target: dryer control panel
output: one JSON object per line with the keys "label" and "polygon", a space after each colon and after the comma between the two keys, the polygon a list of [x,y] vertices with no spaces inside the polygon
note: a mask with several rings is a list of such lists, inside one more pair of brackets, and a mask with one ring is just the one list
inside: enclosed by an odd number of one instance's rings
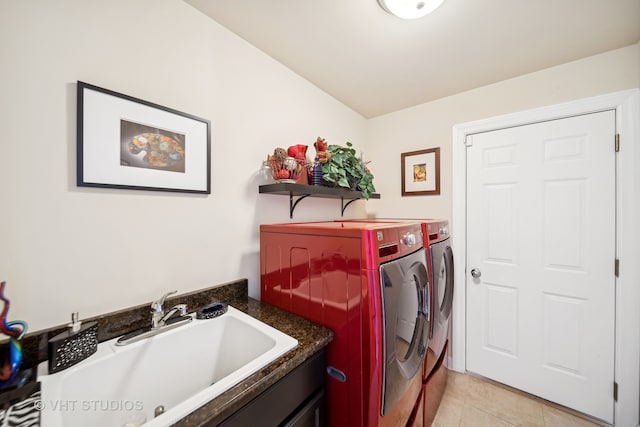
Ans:
{"label": "dryer control panel", "polygon": [[430,244],[436,243],[444,240],[450,237],[449,234],[449,230],[448,221],[444,220],[440,221],[427,222],[427,226],[428,240]]}

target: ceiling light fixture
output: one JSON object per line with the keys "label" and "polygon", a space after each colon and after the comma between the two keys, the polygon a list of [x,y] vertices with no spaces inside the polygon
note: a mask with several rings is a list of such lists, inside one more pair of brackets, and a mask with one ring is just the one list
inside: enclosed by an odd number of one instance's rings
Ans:
{"label": "ceiling light fixture", "polygon": [[427,15],[432,12],[442,4],[444,0],[378,0],[379,5],[386,11],[391,14],[403,19],[416,19]]}

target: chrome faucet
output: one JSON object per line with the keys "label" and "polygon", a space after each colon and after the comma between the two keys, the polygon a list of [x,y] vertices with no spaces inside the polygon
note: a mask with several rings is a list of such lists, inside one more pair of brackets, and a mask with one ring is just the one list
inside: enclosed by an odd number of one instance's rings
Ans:
{"label": "chrome faucet", "polygon": [[166,298],[170,295],[177,293],[177,290],[174,290],[165,294],[158,300],[152,302],[151,307],[151,312],[152,318],[151,323],[151,329],[153,330],[158,329],[164,327],[168,319],[169,319],[177,312],[179,312],[181,317],[187,315],[187,308],[186,304],[178,304],[173,307],[166,313],[163,307]]}
{"label": "chrome faucet", "polygon": [[[177,293],[177,291],[173,291],[167,293],[151,304],[151,326],[146,326],[125,334],[116,341],[116,345],[121,346],[136,342],[148,337],[152,337],[161,333],[186,324],[192,321],[194,317],[187,314],[187,304],[178,304],[167,311],[164,310],[165,299],[170,295]],[[180,317],[171,318],[178,312]],[[170,318],[173,321],[169,322]]]}

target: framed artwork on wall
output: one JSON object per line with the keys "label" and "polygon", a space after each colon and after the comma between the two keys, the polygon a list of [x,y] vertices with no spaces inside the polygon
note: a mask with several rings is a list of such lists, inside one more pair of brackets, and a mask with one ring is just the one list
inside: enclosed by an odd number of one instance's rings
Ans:
{"label": "framed artwork on wall", "polygon": [[78,81],[77,86],[77,186],[210,194],[211,156],[210,149],[210,121],[146,101]]}
{"label": "framed artwork on wall", "polygon": [[440,147],[422,150],[403,153],[401,153],[402,196],[427,195],[440,195]]}

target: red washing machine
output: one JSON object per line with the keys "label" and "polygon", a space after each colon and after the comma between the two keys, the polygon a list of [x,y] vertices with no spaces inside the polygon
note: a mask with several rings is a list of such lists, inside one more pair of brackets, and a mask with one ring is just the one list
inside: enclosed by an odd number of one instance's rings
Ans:
{"label": "red washing machine", "polygon": [[400,223],[332,221],[326,222],[260,225],[261,300],[332,329],[335,337],[327,349],[327,426],[393,426],[422,425],[424,398],[422,391],[424,364],[430,326],[430,290],[427,257],[420,224]]}
{"label": "red washing machine", "polygon": [[431,303],[430,331],[427,354],[424,365],[423,379],[424,389],[424,425],[428,426],[432,424],[446,387],[448,371],[444,363],[447,357],[449,342],[448,338],[451,325],[451,315],[454,289],[453,262],[453,255],[450,243],[448,221],[439,219],[405,219],[378,218],[374,219],[358,219],[349,221],[370,223],[374,222],[385,223],[393,222],[402,223],[417,223],[422,226],[423,244],[428,251],[427,256],[429,268]]}

